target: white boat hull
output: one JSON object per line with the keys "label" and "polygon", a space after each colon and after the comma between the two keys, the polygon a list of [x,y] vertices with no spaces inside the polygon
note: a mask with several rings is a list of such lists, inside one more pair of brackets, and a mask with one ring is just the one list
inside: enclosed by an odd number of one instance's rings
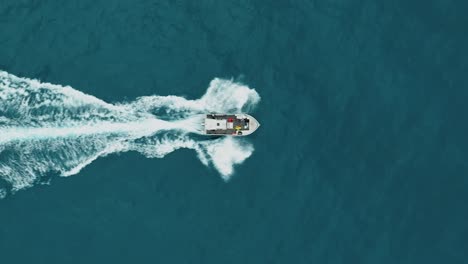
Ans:
{"label": "white boat hull", "polygon": [[253,117],[249,115],[245,114],[206,114],[204,121],[204,131],[206,135],[212,135],[235,136],[244,136],[252,134],[260,125],[258,121]]}

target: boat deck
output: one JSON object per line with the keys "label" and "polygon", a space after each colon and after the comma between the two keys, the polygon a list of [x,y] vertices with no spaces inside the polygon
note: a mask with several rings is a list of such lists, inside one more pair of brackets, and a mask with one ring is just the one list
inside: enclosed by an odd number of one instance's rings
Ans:
{"label": "boat deck", "polygon": [[[228,135],[237,134],[239,130],[242,134],[242,131],[249,130],[249,120],[248,118],[240,119],[235,115],[217,115],[209,114],[205,116],[207,119],[211,119],[223,121],[226,121],[231,124],[229,128],[217,129],[208,129],[206,130],[206,134],[211,135]],[[240,127],[240,129],[236,129],[236,127]]]}

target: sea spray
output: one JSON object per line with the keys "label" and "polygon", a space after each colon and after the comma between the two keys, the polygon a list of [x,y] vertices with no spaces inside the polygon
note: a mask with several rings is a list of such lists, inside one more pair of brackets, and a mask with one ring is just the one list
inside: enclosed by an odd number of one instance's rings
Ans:
{"label": "sea spray", "polygon": [[30,79],[18,77],[0,70],[0,199],[9,193],[30,187],[49,178],[51,174],[65,176],[77,174],[80,170],[98,158],[114,153],[133,151],[139,152],[149,158],[160,158],[180,148],[193,149],[203,164],[214,167],[226,181],[234,173],[234,165],[240,164],[253,153],[253,145],[245,139],[226,137],[213,139],[201,136],[203,114],[212,112],[221,113],[234,113],[250,111],[259,103],[260,97],[256,91],[242,84],[227,80],[215,78],[210,84],[205,94],[200,99],[192,100],[177,96],[148,96],[137,98],[134,102],[110,104],[90,95],[85,94],[68,86],[61,86]]}

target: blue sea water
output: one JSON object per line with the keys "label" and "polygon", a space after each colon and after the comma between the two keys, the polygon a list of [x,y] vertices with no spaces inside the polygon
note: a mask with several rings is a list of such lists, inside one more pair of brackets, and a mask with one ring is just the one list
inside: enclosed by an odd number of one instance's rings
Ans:
{"label": "blue sea water", "polygon": [[[3,112],[0,142],[23,126],[66,125],[73,121],[115,121],[137,125],[152,120],[137,102],[141,96],[182,96],[193,102],[208,92],[212,79],[229,80],[262,97],[251,111],[263,126],[245,141],[231,141],[227,150],[251,154],[235,166],[228,182],[211,162],[205,167],[194,148],[182,148],[156,159],[161,141],[152,138],[142,141],[111,133],[70,142],[46,138],[0,146],[0,171],[15,168],[14,180],[23,179],[29,167],[39,179],[23,190],[12,191],[12,172],[0,176],[0,186],[12,192],[0,200],[0,262],[5,263],[404,263],[466,263],[468,259],[467,161],[468,147],[466,113],[468,59],[467,4],[462,1],[392,1],[388,2],[335,0],[319,1],[103,1],[1,0],[0,5],[0,70],[18,77],[26,92],[0,99],[0,109],[10,104],[16,107]],[[55,111],[52,119],[34,119],[34,113],[21,107],[37,106],[29,89],[30,78],[62,87],[68,85],[90,97],[60,96],[50,88],[40,91],[52,106],[75,111]],[[117,140],[128,144],[104,157],[99,157],[73,175],[59,178],[60,171],[72,168]],[[228,94],[232,102],[242,101],[244,93],[235,93],[240,88],[226,85],[213,98]],[[131,112],[114,112],[114,105],[125,107]],[[47,116],[49,108],[38,108],[41,116]],[[209,149],[214,138],[203,146]]]}

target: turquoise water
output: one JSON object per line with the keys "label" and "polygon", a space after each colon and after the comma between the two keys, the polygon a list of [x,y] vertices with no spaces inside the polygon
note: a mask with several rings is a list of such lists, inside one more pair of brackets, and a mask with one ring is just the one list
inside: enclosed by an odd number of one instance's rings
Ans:
{"label": "turquoise water", "polygon": [[[317,263],[466,263],[468,256],[467,164],[468,144],[465,120],[467,92],[468,48],[466,5],[461,1],[393,1],[389,4],[370,1],[138,1],[60,1],[4,0],[0,5],[0,71],[15,83],[3,81],[2,92],[23,89],[2,98],[0,171],[15,168],[0,176],[0,186],[8,193],[0,202],[0,260],[6,263]],[[209,151],[219,139],[202,139],[184,125],[173,126],[174,122],[207,109],[234,109],[248,107],[262,125],[251,137],[222,146],[244,157],[234,168],[227,181],[221,166],[216,167]],[[226,96],[232,104],[187,106],[183,111],[165,95],[183,96],[191,103],[207,94],[215,77],[225,82],[210,99]],[[91,129],[88,134],[70,135],[76,127],[92,124],[102,127],[103,122],[114,122],[120,125],[99,133]],[[120,148],[94,160],[75,173],[65,173],[117,142]],[[171,147],[181,138],[185,147],[161,154],[161,138],[168,138]],[[40,130],[31,138],[12,133],[28,127],[52,127],[59,130]],[[26,168],[32,168],[32,183],[15,193],[14,185],[29,175]],[[178,114],[163,116],[171,123],[154,123],[154,117],[161,117],[160,109]],[[53,84],[41,90],[36,100],[29,96],[46,82]],[[84,94],[63,95],[62,85]],[[262,99],[243,101],[245,94]],[[35,87],[29,79],[38,79],[43,83]],[[153,99],[138,105],[141,96]],[[206,153],[206,166],[199,154]],[[37,108],[38,104],[48,101],[44,108]]]}

